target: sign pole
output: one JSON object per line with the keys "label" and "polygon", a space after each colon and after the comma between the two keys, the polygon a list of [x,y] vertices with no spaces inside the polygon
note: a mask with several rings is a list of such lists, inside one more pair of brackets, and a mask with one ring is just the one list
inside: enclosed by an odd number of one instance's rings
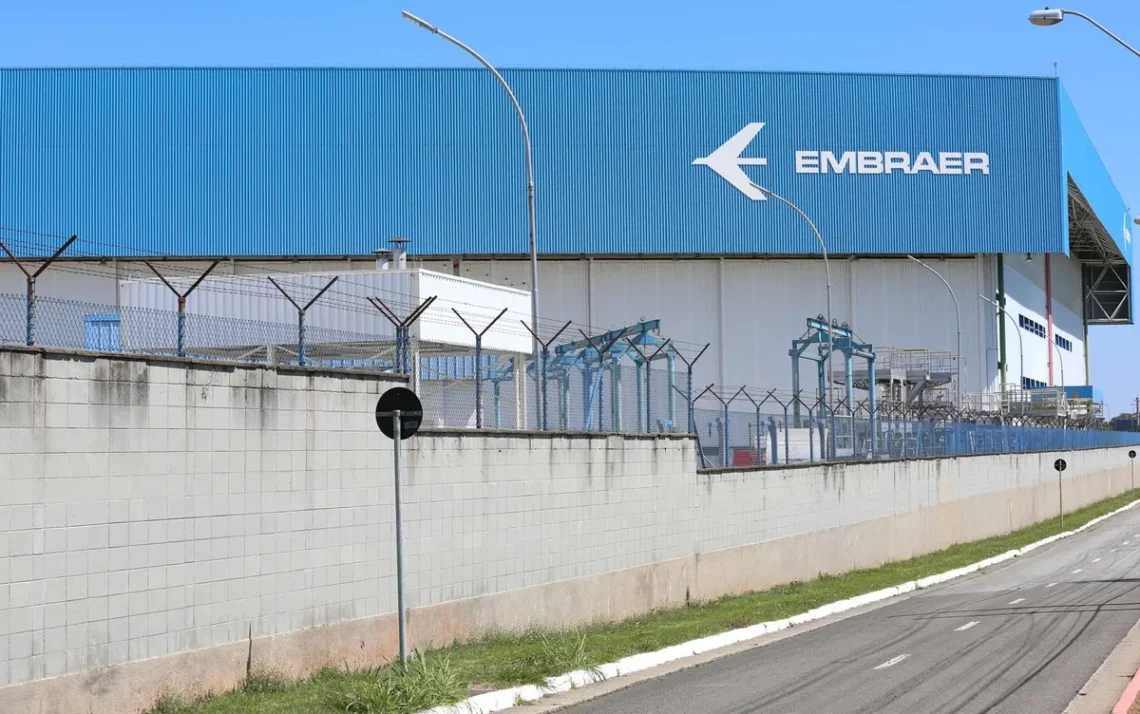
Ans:
{"label": "sign pole", "polygon": [[1130,475],[1131,489],[1135,490],[1134,470],[1134,466],[1136,454],[1136,450],[1131,450],[1127,453],[1130,459]]}
{"label": "sign pole", "polygon": [[1059,513],[1062,532],[1064,528],[1063,490],[1062,473],[1067,467],[1066,459],[1060,458],[1054,462],[1054,467],[1058,475],[1058,487]]}
{"label": "sign pole", "polygon": [[404,387],[393,387],[385,392],[378,400],[375,411],[377,425],[382,433],[393,440],[394,504],[398,625],[400,662],[406,667],[408,657],[404,567],[402,509],[402,441],[415,435],[421,426],[423,415],[422,403],[413,391]]}
{"label": "sign pole", "polygon": [[392,411],[393,419],[393,453],[394,487],[397,588],[398,623],[399,635],[399,654],[401,663],[407,665],[407,655],[406,611],[405,606],[404,583],[401,485],[402,481],[401,466],[401,410],[396,409]]}

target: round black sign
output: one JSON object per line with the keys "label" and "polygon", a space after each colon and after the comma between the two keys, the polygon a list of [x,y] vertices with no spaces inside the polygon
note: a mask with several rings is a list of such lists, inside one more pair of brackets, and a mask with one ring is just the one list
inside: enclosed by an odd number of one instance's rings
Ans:
{"label": "round black sign", "polygon": [[1131,450],[1127,453],[1130,459],[1134,459],[1136,456],[1136,452],[1135,450]]}
{"label": "round black sign", "polygon": [[386,391],[379,399],[376,406],[376,422],[382,433],[390,439],[394,437],[394,421],[393,417],[396,410],[400,411],[400,435],[402,441],[411,437],[419,430],[423,415],[421,400],[412,390],[402,387],[395,387]]}
{"label": "round black sign", "polygon": [[1057,459],[1054,463],[1054,468],[1059,472],[1066,470],[1067,466],[1067,462],[1063,459]]}

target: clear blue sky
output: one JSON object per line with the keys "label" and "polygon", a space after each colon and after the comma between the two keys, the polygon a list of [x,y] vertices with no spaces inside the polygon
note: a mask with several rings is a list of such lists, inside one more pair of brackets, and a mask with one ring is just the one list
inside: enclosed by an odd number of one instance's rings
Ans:
{"label": "clear blue sky", "polygon": [[[1049,75],[1057,70],[1126,201],[1140,214],[1140,145],[1137,141],[1137,111],[1140,107],[1140,60],[1076,17],[1052,28],[1036,28],[1025,20],[1037,0],[909,0],[799,0],[703,0],[699,2],[615,0],[409,0],[407,6],[388,1],[206,0],[175,3],[137,0],[9,2],[2,16],[6,35],[0,47],[0,66],[465,66],[471,63],[454,48],[403,22],[398,13],[403,6],[463,38],[500,66],[839,70]],[[1093,382],[1104,390],[1113,414],[1128,407],[1140,391],[1140,328],[1115,327],[1092,330]],[[1135,0],[1082,0],[1071,8],[1087,13],[1135,45],[1140,43],[1140,4]]]}

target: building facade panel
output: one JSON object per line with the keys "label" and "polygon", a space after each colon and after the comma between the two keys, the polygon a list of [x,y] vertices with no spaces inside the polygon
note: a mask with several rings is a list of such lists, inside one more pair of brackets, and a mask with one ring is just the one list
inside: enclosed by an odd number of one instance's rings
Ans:
{"label": "building facade panel", "polygon": [[[1061,252],[1066,250],[1056,80],[1041,78],[667,71],[513,70],[506,73],[527,113],[534,141],[540,251],[551,254],[814,254],[819,246],[798,215],[772,201],[759,200],[749,180],[788,196],[814,218],[834,254]],[[87,253],[251,256],[368,254],[395,234],[412,238],[411,251],[421,255],[516,255],[528,252],[525,167],[520,127],[499,85],[483,70],[215,69],[0,70],[0,210],[6,225],[53,235],[80,234]]]}

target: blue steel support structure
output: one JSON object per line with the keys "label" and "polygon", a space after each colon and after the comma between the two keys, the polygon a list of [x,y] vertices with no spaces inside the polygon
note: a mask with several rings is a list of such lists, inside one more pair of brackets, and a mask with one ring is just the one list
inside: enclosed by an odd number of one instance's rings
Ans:
{"label": "blue steel support structure", "polygon": [[[845,359],[845,390],[851,421],[853,451],[855,446],[853,358],[861,358],[867,362],[868,368],[870,403],[870,449],[872,458],[876,455],[875,420],[876,403],[875,390],[874,352],[871,344],[858,342],[853,331],[846,325],[828,325],[823,318],[808,318],[806,336],[792,341],[792,348],[788,351],[792,361],[792,373],[793,391],[799,394],[799,359],[807,359],[817,363],[820,396],[826,394],[827,380],[834,377],[826,374],[826,364],[828,345],[843,354]],[[827,453],[834,454],[835,426],[835,414],[830,416],[830,436],[821,445],[830,443],[831,447],[821,452],[821,456]],[[798,425],[799,419],[799,403],[794,404],[794,414]],[[817,415],[822,430],[827,420],[817,411]],[[807,349],[813,345],[817,345],[817,355],[808,354]]]}

